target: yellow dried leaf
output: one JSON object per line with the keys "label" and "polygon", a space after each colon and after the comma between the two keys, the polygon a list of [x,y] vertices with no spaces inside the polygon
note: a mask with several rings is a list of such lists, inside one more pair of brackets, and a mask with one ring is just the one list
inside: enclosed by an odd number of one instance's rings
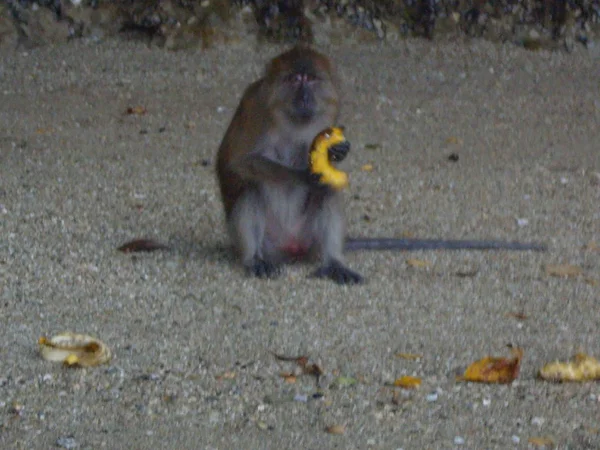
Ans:
{"label": "yellow dried leaf", "polygon": [[493,357],[486,357],[471,364],[465,371],[462,377],[456,378],[460,381],[464,381],[490,383],[511,383],[518,376],[521,360],[523,356],[523,350],[518,348],[512,349],[513,359]]}
{"label": "yellow dried leaf", "polygon": [[361,167],[361,169],[362,171],[369,172],[373,171],[374,167],[372,164],[366,164]]}
{"label": "yellow dried leaf", "polygon": [[583,353],[576,354],[571,362],[555,362],[547,364],[540,370],[539,375],[544,380],[557,382],[572,381],[583,381],[600,380],[600,362],[596,359]]}
{"label": "yellow dried leaf", "polygon": [[411,258],[410,258],[406,260],[407,265],[412,266],[410,267],[423,268],[429,267],[432,265],[429,261]]}
{"label": "yellow dried leaf", "polygon": [[566,264],[560,265],[545,265],[544,269],[547,274],[552,276],[559,277],[575,277],[579,275],[584,271],[578,266]]}
{"label": "yellow dried leaf", "polygon": [[49,361],[61,362],[70,367],[74,366],[89,367],[99,365],[108,362],[111,357],[110,349],[101,341],[87,335],[64,332],[50,338],[42,337],[38,340],[41,355],[45,359]]}
{"label": "yellow dried leaf", "polygon": [[446,139],[446,143],[449,144],[457,145],[461,145],[463,141],[459,138],[455,136],[450,136]]}
{"label": "yellow dried leaf", "polygon": [[409,353],[396,353],[395,357],[408,360],[417,360],[422,358],[422,355]]}
{"label": "yellow dried leaf", "polygon": [[327,427],[325,430],[327,433],[336,435],[340,435],[344,434],[346,430],[346,426],[339,424],[335,424],[337,425],[332,425]]}
{"label": "yellow dried leaf", "polygon": [[421,379],[417,377],[409,376],[402,376],[394,381],[394,386],[403,388],[408,389],[413,389],[419,387],[421,384]]}
{"label": "yellow dried leaf", "polygon": [[554,443],[552,439],[547,437],[533,437],[528,439],[528,443],[531,445],[539,447],[546,447],[551,448],[554,444]]}

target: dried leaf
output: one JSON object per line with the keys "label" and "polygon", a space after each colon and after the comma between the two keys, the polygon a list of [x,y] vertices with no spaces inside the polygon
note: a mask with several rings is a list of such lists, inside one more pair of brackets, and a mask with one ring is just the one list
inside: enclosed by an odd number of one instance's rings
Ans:
{"label": "dried leaf", "polygon": [[280,355],[273,352],[273,354],[277,359],[281,361],[294,362],[300,367],[301,367],[304,374],[313,375],[319,377],[324,373],[320,366],[315,363],[309,364],[309,358],[306,356],[293,357],[289,357],[284,355]]}
{"label": "dried leaf", "polygon": [[594,241],[590,241],[584,248],[585,250],[590,251],[600,252],[600,244]]}
{"label": "dried leaf", "polygon": [[135,106],[133,107],[128,107],[126,110],[126,114],[133,115],[145,115],[147,112],[146,108],[142,106]]}
{"label": "dried leaf", "polygon": [[446,140],[446,144],[457,145],[462,145],[463,141],[459,138],[455,136],[449,136]]}
{"label": "dried leaf", "polygon": [[366,164],[361,167],[361,170],[366,172],[370,172],[374,170],[374,166],[371,164]]}
{"label": "dried leaf", "polygon": [[341,435],[345,433],[346,429],[345,425],[337,424],[336,425],[332,425],[327,427],[325,430],[327,433],[337,435]]}
{"label": "dried leaf", "polygon": [[456,378],[460,381],[464,381],[490,383],[511,383],[518,375],[523,354],[523,350],[518,348],[512,348],[513,359],[493,357],[486,357],[471,364],[465,371],[462,377]]}
{"label": "dried leaf", "polygon": [[323,374],[323,370],[316,364],[308,364],[304,366],[303,365],[304,372],[305,374],[318,376],[322,376]]}
{"label": "dried leaf", "polygon": [[236,373],[232,371],[227,371],[215,377],[216,379],[220,381],[223,380],[232,380],[236,378]]}
{"label": "dried leaf", "polygon": [[578,266],[566,264],[560,265],[545,265],[544,269],[547,274],[552,276],[559,277],[575,277],[581,274],[584,271]]}
{"label": "dried leaf", "polygon": [[478,269],[471,269],[473,270],[468,270],[460,271],[460,270],[454,273],[454,275],[460,278],[471,278],[475,277],[478,273]]}
{"label": "dried leaf", "polygon": [[340,376],[333,380],[332,385],[333,386],[342,388],[344,387],[348,387],[354,385],[358,383],[358,381],[356,378],[344,376]]}
{"label": "dried leaf", "polygon": [[420,268],[424,268],[429,267],[432,265],[429,261],[411,258],[406,260],[407,265],[411,267]]}
{"label": "dried leaf", "polygon": [[422,358],[422,355],[409,353],[397,353],[394,355],[398,358],[409,360],[418,360]]}
{"label": "dried leaf", "polygon": [[87,335],[65,332],[56,335],[50,338],[42,337],[38,340],[41,356],[48,361],[61,362],[70,367],[89,367],[99,365],[107,362],[111,359],[111,354],[110,350],[102,341]]}
{"label": "dried leaf", "polygon": [[557,382],[572,381],[583,381],[600,380],[600,362],[596,359],[583,353],[576,354],[571,362],[555,362],[547,364],[540,370],[539,375],[544,380]]}
{"label": "dried leaf", "polygon": [[547,437],[533,437],[528,439],[528,443],[531,445],[538,447],[545,447],[550,448],[554,446],[554,443],[552,439]]}
{"label": "dried leaf", "polygon": [[529,317],[523,312],[510,312],[506,314],[505,317],[514,318],[518,320],[527,320]]}
{"label": "dried leaf", "polygon": [[296,375],[290,372],[284,372],[280,373],[280,375],[283,379],[284,377],[284,381],[289,384],[293,384],[296,383],[297,379]]}
{"label": "dried leaf", "polygon": [[376,150],[381,149],[381,144],[375,143],[369,143],[365,144],[365,149],[368,150]]}
{"label": "dried leaf", "polygon": [[118,248],[118,250],[125,253],[142,252],[150,252],[158,250],[164,250],[168,249],[168,246],[153,240],[149,239],[137,239],[135,240],[129,241]]}
{"label": "dried leaf", "polygon": [[417,377],[409,376],[402,376],[394,381],[394,386],[399,387],[406,389],[413,389],[418,388],[421,384],[421,379]]}

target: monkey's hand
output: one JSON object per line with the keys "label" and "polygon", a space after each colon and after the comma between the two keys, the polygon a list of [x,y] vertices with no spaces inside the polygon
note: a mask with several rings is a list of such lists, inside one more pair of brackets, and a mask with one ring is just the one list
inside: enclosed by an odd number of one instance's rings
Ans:
{"label": "monkey's hand", "polygon": [[343,135],[341,128],[328,128],[317,135],[312,143],[309,156],[310,160],[310,165],[309,169],[311,179],[316,180],[318,184],[332,188],[335,190],[341,190],[348,185],[348,177],[346,173],[337,169],[331,165],[331,161],[340,161],[345,158],[349,150],[350,145]]}
{"label": "monkey's hand", "polygon": [[338,144],[333,145],[328,148],[328,157],[330,162],[341,162],[347,155],[350,149],[350,144],[347,140]]}

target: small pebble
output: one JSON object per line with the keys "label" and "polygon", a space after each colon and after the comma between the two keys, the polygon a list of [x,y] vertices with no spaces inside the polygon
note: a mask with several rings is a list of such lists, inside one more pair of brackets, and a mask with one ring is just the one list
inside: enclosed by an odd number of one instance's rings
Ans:
{"label": "small pebble", "polygon": [[528,225],[529,224],[529,220],[526,218],[517,218],[517,222],[518,226],[523,227]]}
{"label": "small pebble", "polygon": [[67,449],[71,449],[79,447],[77,441],[71,436],[67,436],[69,437],[61,437],[57,439],[56,444],[59,447]]}
{"label": "small pebble", "polygon": [[541,417],[533,417],[531,420],[531,424],[533,425],[540,426],[545,422],[545,419]]}
{"label": "small pebble", "polygon": [[298,394],[294,396],[294,401],[306,403],[308,400],[308,396],[303,394]]}
{"label": "small pebble", "polygon": [[426,396],[426,400],[429,402],[433,402],[437,401],[438,397],[438,393],[436,392],[432,392]]}
{"label": "small pebble", "polygon": [[465,439],[464,438],[460,436],[456,436],[454,439],[454,444],[457,445],[463,445],[465,443]]}
{"label": "small pebble", "polygon": [[485,398],[482,400],[482,404],[485,406],[489,406],[491,403],[491,399],[487,398]]}
{"label": "small pebble", "polygon": [[516,435],[514,435],[511,437],[511,441],[516,444],[519,444],[520,442],[520,437]]}

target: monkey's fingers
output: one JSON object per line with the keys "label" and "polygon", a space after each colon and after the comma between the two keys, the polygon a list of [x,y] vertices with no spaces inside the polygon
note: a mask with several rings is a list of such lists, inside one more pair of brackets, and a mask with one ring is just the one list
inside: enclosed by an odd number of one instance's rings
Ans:
{"label": "monkey's fingers", "polygon": [[330,162],[339,162],[343,160],[347,155],[350,149],[350,144],[347,140],[343,142],[339,143],[328,148],[328,156]]}

